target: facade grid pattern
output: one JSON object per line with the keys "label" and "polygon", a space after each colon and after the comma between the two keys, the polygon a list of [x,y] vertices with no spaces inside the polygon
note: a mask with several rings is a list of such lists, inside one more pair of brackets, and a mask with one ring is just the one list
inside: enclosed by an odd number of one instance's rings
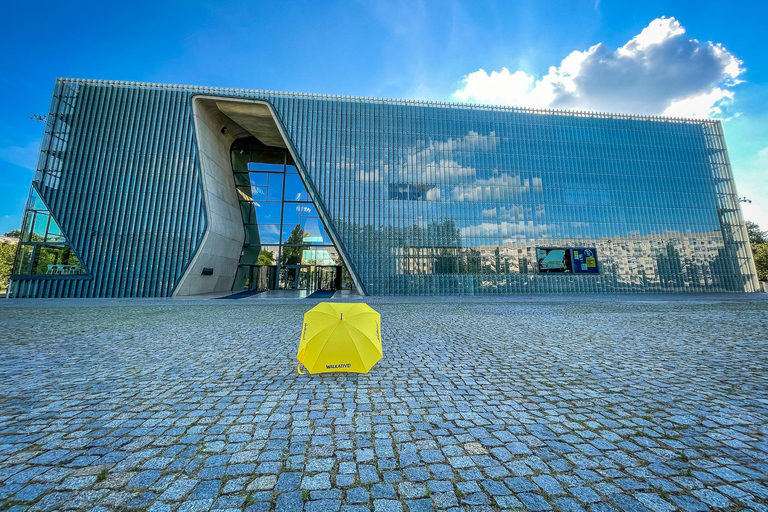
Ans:
{"label": "facade grid pattern", "polygon": [[[129,296],[170,295],[206,228],[196,145],[190,114],[191,99],[197,93],[270,102],[288,139],[303,179],[365,293],[377,295],[565,292],[756,291],[756,274],[732,177],[720,121],[446,104],[196,87],[60,79],[36,177],[41,194],[94,280],[85,289],[60,292],[64,295]],[[536,247],[596,247],[601,268],[597,275],[542,274],[537,271]],[[54,120],[69,107],[78,121],[61,131]],[[15,276],[18,295],[35,295],[28,278]],[[55,157],[60,138],[66,148],[61,161]],[[90,232],[106,231],[102,241]]]}

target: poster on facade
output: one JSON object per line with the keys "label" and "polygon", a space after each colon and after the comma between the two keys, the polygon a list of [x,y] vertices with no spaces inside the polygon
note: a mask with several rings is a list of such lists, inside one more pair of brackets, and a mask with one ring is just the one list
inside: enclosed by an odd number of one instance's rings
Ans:
{"label": "poster on facade", "polygon": [[594,274],[598,273],[596,250],[595,248],[536,248],[537,262],[538,273],[563,273]]}
{"label": "poster on facade", "polygon": [[536,248],[538,273],[568,273],[572,272],[571,248]]}
{"label": "poster on facade", "polygon": [[572,251],[573,269],[574,273],[579,273],[594,274],[598,273],[596,249],[594,248],[574,248]]}

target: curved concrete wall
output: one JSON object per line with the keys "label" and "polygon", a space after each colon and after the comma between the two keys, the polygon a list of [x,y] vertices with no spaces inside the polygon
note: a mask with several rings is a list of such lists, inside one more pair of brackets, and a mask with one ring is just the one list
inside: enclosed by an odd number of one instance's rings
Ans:
{"label": "curved concrete wall", "polygon": [[[200,159],[207,225],[201,245],[172,295],[181,296],[230,291],[235,277],[244,239],[244,229],[231,167],[229,149],[234,140],[244,134],[242,129],[218,109],[213,98],[200,96],[193,98],[193,114]],[[203,268],[213,268],[213,275],[202,275]],[[228,129],[224,134],[220,131],[225,125]]]}

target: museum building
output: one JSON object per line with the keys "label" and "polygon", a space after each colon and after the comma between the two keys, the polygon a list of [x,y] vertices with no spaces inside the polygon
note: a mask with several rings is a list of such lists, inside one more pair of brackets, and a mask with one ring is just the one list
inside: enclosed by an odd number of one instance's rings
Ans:
{"label": "museum building", "polygon": [[57,79],[24,220],[10,288],[12,297],[158,297],[268,290],[354,290],[364,295],[457,295],[543,293],[754,292],[758,283],[720,121],[369,98],[95,80]]}

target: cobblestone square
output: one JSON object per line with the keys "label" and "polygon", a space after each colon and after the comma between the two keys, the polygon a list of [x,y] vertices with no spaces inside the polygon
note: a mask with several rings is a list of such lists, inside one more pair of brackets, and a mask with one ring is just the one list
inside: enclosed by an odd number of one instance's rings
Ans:
{"label": "cobblestone square", "polygon": [[395,512],[533,510],[579,511],[768,510],[768,300],[755,296],[698,296],[544,297],[468,299],[372,299],[368,301],[381,315],[385,356],[369,374],[298,375],[295,358],[303,313],[317,302],[309,300],[103,300],[3,301],[0,305],[0,510],[167,511]]}

